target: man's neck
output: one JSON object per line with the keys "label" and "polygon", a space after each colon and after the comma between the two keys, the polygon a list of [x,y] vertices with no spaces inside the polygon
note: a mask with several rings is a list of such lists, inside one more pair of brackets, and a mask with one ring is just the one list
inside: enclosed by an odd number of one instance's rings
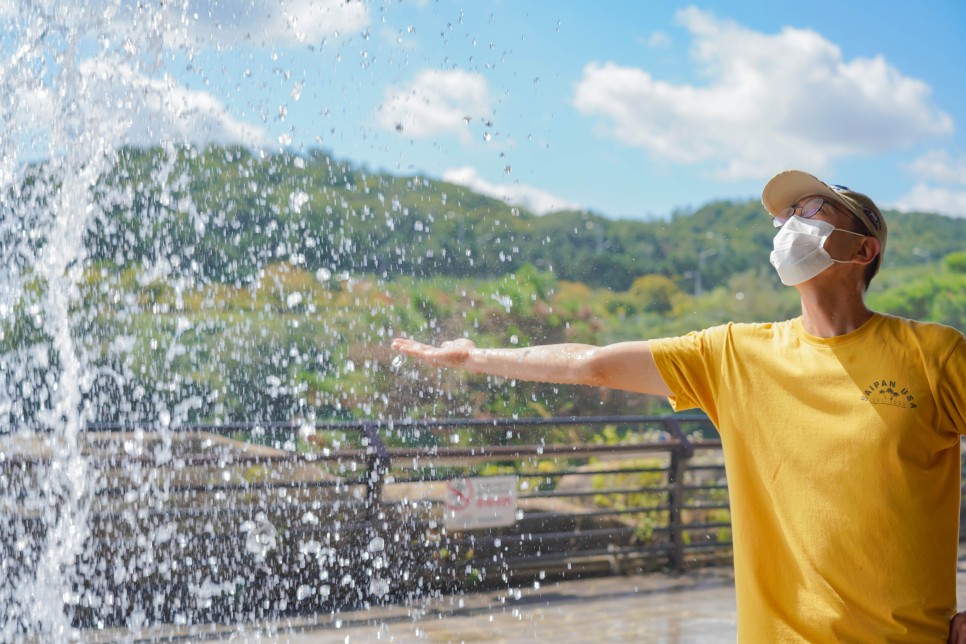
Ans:
{"label": "man's neck", "polygon": [[802,322],[805,332],[815,336],[825,338],[843,335],[857,330],[875,314],[865,305],[862,291],[856,292],[843,289],[800,289],[802,312]]}

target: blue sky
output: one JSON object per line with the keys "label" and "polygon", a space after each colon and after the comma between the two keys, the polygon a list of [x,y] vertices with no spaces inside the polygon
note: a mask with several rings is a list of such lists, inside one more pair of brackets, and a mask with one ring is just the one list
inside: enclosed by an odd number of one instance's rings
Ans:
{"label": "blue sky", "polygon": [[[442,1],[248,0],[244,2],[177,2],[134,10],[135,2],[118,0],[95,9],[67,0],[60,3],[65,39],[79,42],[75,73],[84,78],[81,106],[120,142],[241,142],[268,150],[321,148],[370,168],[451,180],[542,213],[577,206],[622,219],[660,216],[718,199],[756,198],[764,182],[776,172],[792,166],[868,193],[882,206],[966,216],[966,84],[964,80],[966,4],[959,0],[924,2],[712,2]],[[65,107],[53,73],[39,85],[23,88],[19,106],[32,120],[21,129],[37,151],[54,146],[43,140],[44,118],[57,119]],[[12,2],[0,3],[0,16],[27,40],[35,16]],[[17,44],[8,35],[2,52],[9,62]]]}

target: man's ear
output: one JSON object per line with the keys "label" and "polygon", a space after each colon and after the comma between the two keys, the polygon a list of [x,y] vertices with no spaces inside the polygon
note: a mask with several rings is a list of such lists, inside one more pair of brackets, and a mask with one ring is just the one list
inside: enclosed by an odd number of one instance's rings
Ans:
{"label": "man's ear", "polygon": [[881,250],[881,245],[878,239],[871,236],[867,236],[862,239],[861,244],[856,251],[852,260],[855,264],[866,265],[872,262],[879,254]]}

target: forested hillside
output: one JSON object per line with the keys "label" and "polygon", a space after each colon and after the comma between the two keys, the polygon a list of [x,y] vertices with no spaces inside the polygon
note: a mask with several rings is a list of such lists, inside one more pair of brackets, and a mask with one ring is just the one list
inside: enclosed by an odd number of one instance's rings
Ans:
{"label": "forested hillside", "polygon": [[[556,278],[623,291],[639,276],[661,274],[681,285],[698,282],[700,291],[725,284],[730,277],[766,262],[774,231],[759,202],[712,202],[691,213],[679,213],[660,221],[615,220],[590,212],[560,212],[540,217],[456,185],[422,178],[373,173],[315,150],[303,156],[279,155],[262,157],[240,148],[209,148],[203,151],[183,150],[173,159],[160,149],[126,149],[115,173],[100,188],[105,204],[127,195],[93,231],[88,240],[94,256],[122,269],[176,256],[183,267],[211,282],[245,283],[266,263],[290,260],[309,270],[344,271],[383,278],[449,276],[493,277],[514,272],[526,263],[555,274]],[[918,265],[966,248],[966,220],[933,215],[886,212],[890,228],[889,267]]]}
{"label": "forested hillside", "polygon": [[[515,383],[394,364],[388,348],[391,337],[404,334],[434,341],[466,335],[486,347],[569,341],[600,343],[677,334],[723,322],[782,319],[799,314],[796,291],[781,286],[767,260],[774,230],[758,201],[714,203],[658,221],[615,220],[589,212],[559,212],[540,217],[446,182],[367,171],[323,154],[261,156],[240,148],[210,148],[200,151],[125,150],[115,171],[92,188],[101,209],[86,234],[88,256],[79,274],[72,327],[78,352],[90,367],[82,395],[95,419],[158,422],[402,417],[585,414],[667,411],[666,402],[604,390]],[[884,269],[869,294],[871,306],[887,312],[966,327],[966,220],[928,214],[885,212],[891,230]],[[58,361],[42,314],[46,284],[30,281],[0,330],[0,349],[12,425],[39,423],[43,395],[16,396],[20,382],[45,382],[44,375],[28,371]],[[50,351],[50,361],[19,360],[25,352]],[[41,164],[31,181],[46,191]]]}

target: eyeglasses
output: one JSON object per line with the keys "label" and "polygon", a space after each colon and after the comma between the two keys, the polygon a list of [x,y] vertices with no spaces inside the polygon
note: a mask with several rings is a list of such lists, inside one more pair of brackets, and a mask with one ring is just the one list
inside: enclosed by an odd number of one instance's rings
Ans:
{"label": "eyeglasses", "polygon": [[782,227],[799,210],[801,211],[799,216],[806,219],[810,218],[817,214],[822,208],[826,202],[824,198],[816,197],[808,201],[803,205],[798,207],[794,206],[790,206],[784,209],[777,215],[773,217],[773,225],[777,228]]}

